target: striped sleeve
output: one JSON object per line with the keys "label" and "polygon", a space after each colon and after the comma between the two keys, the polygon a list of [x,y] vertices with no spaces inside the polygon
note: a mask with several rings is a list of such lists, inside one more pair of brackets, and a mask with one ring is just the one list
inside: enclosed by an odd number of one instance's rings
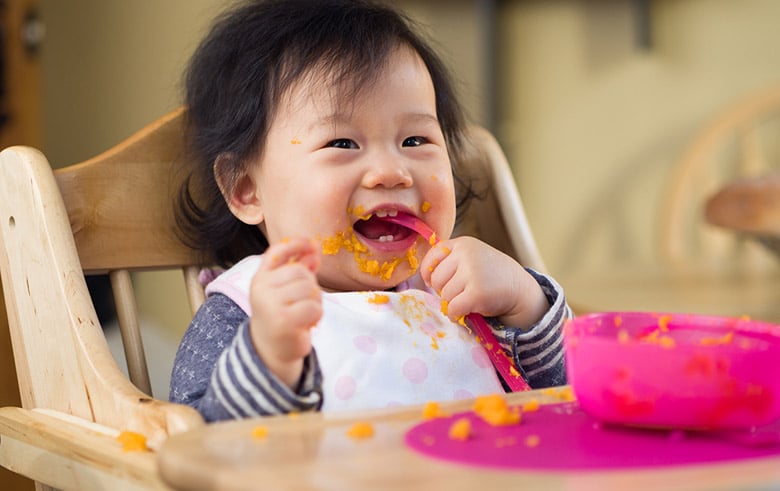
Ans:
{"label": "striped sleeve", "polygon": [[248,320],[241,324],[237,334],[230,346],[219,356],[206,393],[198,408],[206,420],[231,419],[282,414],[320,409],[322,402],[321,377],[314,350],[304,360],[304,368],[300,383],[296,390],[291,389],[275,377],[267,368],[255,350],[251,340]]}
{"label": "striped sleeve", "polygon": [[213,421],[320,409],[322,401],[322,377],[314,350],[304,360],[304,370],[298,386],[293,391],[270,373],[257,353],[251,340],[246,314],[229,298],[218,293],[209,296],[194,318],[179,347],[172,372],[170,398],[174,402],[190,405],[199,411],[206,421]]}
{"label": "striped sleeve", "polygon": [[550,277],[530,269],[527,269],[539,284],[550,305],[549,309],[537,323],[526,329],[494,325],[494,332],[499,342],[507,353],[511,354],[515,364],[521,370],[532,389],[566,384],[565,363],[562,336],[564,322],[574,316],[566,301],[563,289]]}

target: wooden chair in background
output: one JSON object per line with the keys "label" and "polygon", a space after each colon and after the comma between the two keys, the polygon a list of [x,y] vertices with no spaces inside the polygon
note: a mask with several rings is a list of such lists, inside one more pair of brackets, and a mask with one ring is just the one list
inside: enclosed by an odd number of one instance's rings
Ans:
{"label": "wooden chair in background", "polygon": [[[23,407],[0,407],[0,465],[50,486],[65,489],[136,489],[165,488],[157,475],[154,450],[168,435],[204,424],[196,410],[152,398],[132,289],[131,271],[182,268],[193,313],[203,301],[203,290],[197,282],[197,255],[179,242],[173,230],[172,197],[178,185],[173,164],[182,157],[182,109],[159,119],[114,148],[85,162],[53,171],[43,154],[29,147],[11,147],[0,153],[0,269]],[[466,162],[489,188],[485,201],[475,202],[459,227],[459,233],[473,233],[539,271],[545,270],[503,152],[489,132],[474,127]],[[110,274],[128,367],[129,379],[122,372],[111,355],[87,289],[85,275],[106,272]],[[125,429],[146,435],[152,452],[124,452],[115,436]]]}
{"label": "wooden chair in background", "polygon": [[[670,266],[683,266],[691,262],[705,262],[716,267],[759,271],[778,267],[777,259],[744,234],[711,226],[724,223],[719,217],[728,211],[721,208],[706,210],[708,199],[731,182],[743,179],[760,179],[780,170],[780,84],[749,93],[714,117],[689,143],[667,181],[665,198],[660,218],[659,248],[662,260]],[[750,219],[745,213],[742,219],[746,222]]]}

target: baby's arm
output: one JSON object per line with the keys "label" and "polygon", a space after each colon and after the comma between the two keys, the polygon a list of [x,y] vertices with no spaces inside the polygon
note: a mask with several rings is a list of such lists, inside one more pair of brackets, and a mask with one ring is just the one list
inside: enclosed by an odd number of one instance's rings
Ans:
{"label": "baby's arm", "polygon": [[563,289],[552,278],[529,269],[530,274],[535,278],[548,300],[550,308],[538,322],[529,328],[521,328],[501,325],[496,319],[489,319],[496,337],[503,348],[521,370],[532,389],[567,384],[562,336],[564,322],[572,317],[572,312],[567,304]]}
{"label": "baby's arm", "polygon": [[310,329],[318,322],[322,315],[322,299],[316,276],[319,265],[320,257],[315,243],[305,239],[293,239],[269,247],[252,281],[250,289],[250,299],[252,310],[249,326],[251,339],[258,354],[268,369],[290,388],[297,387],[303,370],[304,359],[312,350]]}
{"label": "baby's arm", "polygon": [[246,314],[233,300],[222,294],[211,294],[198,311],[186,332],[177,353],[171,378],[170,400],[174,402],[190,405],[199,411],[207,421],[300,412],[319,409],[322,401],[322,381],[314,350],[309,354],[304,363],[304,372],[297,387],[293,391],[276,379],[263,364],[255,350],[249,334],[249,319]]}
{"label": "baby's arm", "polygon": [[523,267],[510,257],[474,238],[462,237],[440,243],[427,254],[421,264],[421,274],[425,282],[441,294],[443,299],[448,301],[448,315],[453,321],[471,312],[477,312],[489,318],[498,341],[522,371],[531,386],[535,388],[566,384],[562,339],[562,324],[572,316],[562,289],[553,279]]}

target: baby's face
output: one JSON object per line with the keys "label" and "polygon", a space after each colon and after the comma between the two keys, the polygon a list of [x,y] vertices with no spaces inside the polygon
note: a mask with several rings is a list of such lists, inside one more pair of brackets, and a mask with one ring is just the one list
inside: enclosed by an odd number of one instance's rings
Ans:
{"label": "baby's face", "polygon": [[352,100],[338,100],[325,84],[311,86],[305,81],[294,87],[280,105],[270,128],[262,156],[252,169],[262,207],[264,231],[271,244],[293,237],[315,238],[323,246],[322,265],[317,278],[324,289],[342,291],[391,288],[416,272],[417,262],[430,247],[427,241],[410,230],[382,220],[383,215],[401,212],[416,215],[429,225],[441,239],[450,237],[455,221],[455,201],[453,179],[446,145],[437,117],[433,84],[423,61],[411,49],[399,48],[375,83]]}

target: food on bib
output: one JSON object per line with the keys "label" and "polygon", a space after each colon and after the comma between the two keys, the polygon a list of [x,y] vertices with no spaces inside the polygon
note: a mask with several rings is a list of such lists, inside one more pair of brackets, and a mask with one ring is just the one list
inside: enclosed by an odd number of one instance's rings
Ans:
{"label": "food on bib", "polygon": [[447,316],[448,314],[448,301],[443,299],[441,301],[440,309],[443,315]]}
{"label": "food on bib", "polygon": [[384,294],[376,293],[369,297],[368,302],[374,304],[385,304],[389,303],[390,299],[388,295]]}
{"label": "food on bib", "polygon": [[118,442],[120,442],[122,446],[122,450],[127,452],[136,451],[148,451],[147,440],[143,434],[131,431],[122,431],[116,438]]}

